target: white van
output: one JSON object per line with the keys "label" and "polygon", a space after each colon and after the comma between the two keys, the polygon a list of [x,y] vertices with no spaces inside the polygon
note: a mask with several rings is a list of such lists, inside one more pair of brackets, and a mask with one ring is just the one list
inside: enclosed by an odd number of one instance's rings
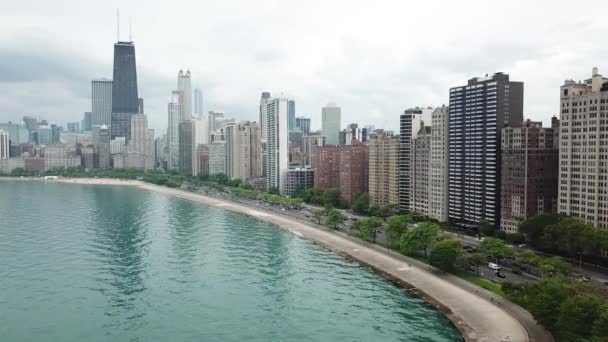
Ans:
{"label": "white van", "polygon": [[498,271],[501,270],[501,267],[498,265],[494,263],[490,263],[492,262],[488,263],[488,267],[491,269]]}

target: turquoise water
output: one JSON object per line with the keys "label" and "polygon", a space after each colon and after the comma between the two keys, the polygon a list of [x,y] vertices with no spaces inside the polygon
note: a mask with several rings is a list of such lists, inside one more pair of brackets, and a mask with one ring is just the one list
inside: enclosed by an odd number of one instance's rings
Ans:
{"label": "turquoise water", "polygon": [[0,180],[0,340],[5,341],[459,341],[459,335],[446,319],[434,310],[390,283],[347,260],[282,230],[240,215],[137,189],[106,186],[74,185]]}

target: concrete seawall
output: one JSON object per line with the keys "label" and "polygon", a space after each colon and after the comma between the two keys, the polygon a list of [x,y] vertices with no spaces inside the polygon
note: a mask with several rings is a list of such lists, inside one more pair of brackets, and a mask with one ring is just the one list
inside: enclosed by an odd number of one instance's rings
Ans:
{"label": "concrete seawall", "polygon": [[[501,307],[477,294],[447,280],[450,275],[444,275],[427,266],[373,244],[305,222],[301,222],[285,216],[250,207],[237,203],[176,189],[135,181],[126,181],[111,179],[63,179],[56,181],[63,183],[125,185],[159,193],[250,216],[261,221],[275,225],[296,235],[320,245],[348,258],[352,259],[369,268],[414,293],[436,308],[446,316],[462,334],[464,341],[533,341],[519,321]],[[541,341],[552,341],[549,337]]]}

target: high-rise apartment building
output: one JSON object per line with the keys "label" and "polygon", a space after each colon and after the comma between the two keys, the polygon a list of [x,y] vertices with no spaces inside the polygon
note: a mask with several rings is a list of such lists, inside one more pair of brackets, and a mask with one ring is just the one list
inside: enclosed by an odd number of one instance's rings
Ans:
{"label": "high-rise apartment building", "polygon": [[421,126],[419,128],[415,138],[412,138],[410,152],[411,150],[410,160],[411,164],[410,169],[410,211],[416,212],[429,217],[430,174],[431,150],[431,126],[425,126],[425,122],[421,122]]}
{"label": "high-rise apartment building", "polygon": [[326,144],[331,145],[339,145],[339,133],[341,129],[341,108],[334,103],[329,103],[328,105],[322,108],[322,133],[326,138]]}
{"label": "high-rise apartment building", "polygon": [[287,177],[287,189],[286,196],[292,196],[298,191],[304,189],[312,188],[314,183],[314,170],[310,168],[304,167],[306,168],[293,168],[288,170]]}
{"label": "high-rise apartment building", "polygon": [[351,146],[338,146],[334,145],[324,146],[316,146],[314,159],[315,157],[314,187],[322,190],[333,189],[339,189],[343,198],[351,203],[360,193],[368,191],[368,147],[361,143],[355,141]]}
{"label": "high-rise apartment building", "polygon": [[534,122],[527,120],[519,127],[507,127],[502,129],[501,140],[501,214],[500,229],[508,233],[516,233],[520,223],[529,217],[544,212],[557,212],[558,187],[559,167],[558,169],[559,150],[558,143],[555,139],[554,128],[542,128],[542,122]]}
{"label": "high-rise apartment building", "polygon": [[147,154],[147,143],[148,125],[147,116],[143,114],[136,114],[131,117],[131,135],[129,138],[128,144],[130,145],[132,151],[142,154]]}
{"label": "high-rise apartment building", "polygon": [[181,98],[181,92],[177,91],[173,91],[172,101],[168,105],[168,117],[167,140],[168,153],[167,156],[167,166],[168,170],[179,170],[179,131],[180,115],[181,111],[180,106]]}
{"label": "high-rise apartment building", "polygon": [[98,167],[104,169],[110,168],[111,153],[110,140],[110,130],[108,126],[102,125],[99,130],[96,147],[98,156]]}
{"label": "high-rise apartment building", "polygon": [[259,113],[259,123],[261,127],[262,131],[262,139],[264,143],[266,139],[267,127],[267,108],[268,104],[271,99],[271,96],[269,92],[262,92],[260,100]]}
{"label": "high-rise apartment building", "polygon": [[85,112],[82,126],[82,130],[85,131],[89,132],[93,129],[91,128],[92,124],[92,112]]}
{"label": "high-rise apartment building", "polygon": [[9,139],[9,135],[8,131],[7,131],[0,129],[0,159],[7,159],[10,157],[9,150],[10,152]]}
{"label": "high-rise apartment building", "polygon": [[336,189],[340,187],[340,147],[335,145],[330,145],[326,146],[316,146],[314,149],[314,166],[315,170],[314,177],[314,187],[321,190]]}
{"label": "high-rise apartment building", "polygon": [[504,127],[520,125],[523,120],[523,83],[510,81],[507,74],[497,73],[490,76],[471,78],[467,85],[450,88],[450,96],[448,130],[448,214],[449,224],[460,229],[467,229],[476,227],[483,221],[498,228],[500,221],[500,176],[501,131]]}
{"label": "high-rise apartment building", "polygon": [[295,101],[293,100],[289,100],[288,103],[288,127],[289,131],[294,131],[296,128],[296,116]]}
{"label": "high-rise apartment building", "polygon": [[316,134],[314,135],[304,135],[302,138],[302,163],[306,166],[310,166],[314,168],[315,150],[317,146],[325,146],[326,142],[326,137],[321,135]]}
{"label": "high-rise apartment building", "polygon": [[209,144],[208,143],[209,157],[209,175],[222,174],[226,174],[225,160],[226,150],[226,145],[225,141],[215,141]]}
{"label": "high-rise apartment building", "polygon": [[266,107],[266,123],[267,127],[266,138],[266,174],[267,188],[278,188],[280,194],[286,194],[287,171],[289,167],[288,105],[288,100],[285,98],[276,98],[269,101]]}
{"label": "high-rise apartment building", "polygon": [[26,127],[25,123],[15,123],[10,122],[6,123],[0,123],[0,129],[2,129],[8,133],[9,144],[15,146],[28,143],[30,140],[30,133]]}
{"label": "high-rise apartment building", "polygon": [[369,156],[369,163],[368,167],[369,171],[369,200],[370,204],[379,206],[384,205],[391,204],[395,206],[399,204],[399,175],[398,171],[399,163],[399,153],[400,145],[399,136],[396,136],[391,133],[381,130],[377,130],[370,135],[368,140]]}
{"label": "high-rise apartment building", "polygon": [[400,135],[399,170],[399,209],[403,211],[410,210],[411,204],[411,199],[412,195],[410,191],[411,189],[411,143],[418,132],[422,121],[425,125],[429,125],[431,121],[431,114],[434,109],[430,107],[424,108],[416,107],[405,110],[400,117]]}
{"label": "high-rise apartment building", "polygon": [[429,217],[441,222],[447,222],[447,192],[448,180],[447,176],[448,162],[448,107],[443,106],[437,108],[432,112],[431,131],[430,183],[429,202]]}
{"label": "high-rise apartment building", "polygon": [[295,131],[296,130],[301,132],[305,135],[309,135],[311,130],[311,120],[310,118],[302,117],[296,117]]}
{"label": "high-rise apartment building", "polygon": [[230,179],[237,178],[236,173],[240,166],[240,161],[237,157],[237,122],[231,122],[226,124],[225,128],[226,156],[225,154],[226,162],[226,176]]}
{"label": "high-rise apartment building", "polygon": [[179,169],[180,173],[188,175],[193,175],[195,172],[195,163],[193,163],[195,152],[194,140],[195,136],[194,127],[192,120],[187,120],[179,123]]}
{"label": "high-rise apartment building", "polygon": [[200,144],[196,146],[195,157],[195,164],[196,162],[195,171],[195,175],[209,175],[209,146],[206,144]]}
{"label": "high-rise apartment building", "polygon": [[180,122],[192,119],[192,97],[191,78],[191,74],[188,69],[185,73],[181,70],[179,70],[178,75],[178,91],[180,91],[183,97],[180,103]]}
{"label": "high-rise apartment building", "polygon": [[355,140],[354,140],[352,144],[348,146],[340,147],[340,174],[339,178],[340,182],[340,191],[343,198],[351,204],[359,194],[368,192],[368,185],[369,181],[368,174],[368,146]]}
{"label": "high-rise apartment building", "polygon": [[112,97],[113,81],[105,78],[92,80],[92,108],[91,125],[105,125],[110,126],[112,114]]}
{"label": "high-rise apartment building", "polygon": [[50,126],[46,125],[40,125],[38,128],[38,144],[43,145],[47,145],[52,143],[52,129]]}
{"label": "high-rise apartment building", "polygon": [[203,91],[199,88],[195,88],[194,91],[194,111],[193,113],[197,114],[199,116],[203,114],[204,113],[203,100]]}
{"label": "high-rise apartment building", "polygon": [[591,78],[583,82],[565,81],[560,90],[560,138],[559,165],[560,169],[559,180],[559,213],[576,217],[598,228],[608,229],[608,98],[608,79],[599,74],[598,69],[593,67]]}
{"label": "high-rise apartment building", "polygon": [[131,116],[139,112],[139,107],[136,66],[135,49],[133,42],[122,42],[120,41],[114,44],[114,60],[112,90],[112,110],[110,127],[111,131],[111,138],[120,137],[130,138],[130,130]]}

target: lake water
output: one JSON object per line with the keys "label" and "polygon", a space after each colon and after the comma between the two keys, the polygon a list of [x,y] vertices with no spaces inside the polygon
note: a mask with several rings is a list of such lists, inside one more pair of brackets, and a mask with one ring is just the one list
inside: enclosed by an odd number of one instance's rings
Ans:
{"label": "lake water", "polygon": [[0,180],[0,341],[380,341],[460,341],[460,336],[447,319],[417,298],[354,263],[280,229],[241,215],[133,188]]}

